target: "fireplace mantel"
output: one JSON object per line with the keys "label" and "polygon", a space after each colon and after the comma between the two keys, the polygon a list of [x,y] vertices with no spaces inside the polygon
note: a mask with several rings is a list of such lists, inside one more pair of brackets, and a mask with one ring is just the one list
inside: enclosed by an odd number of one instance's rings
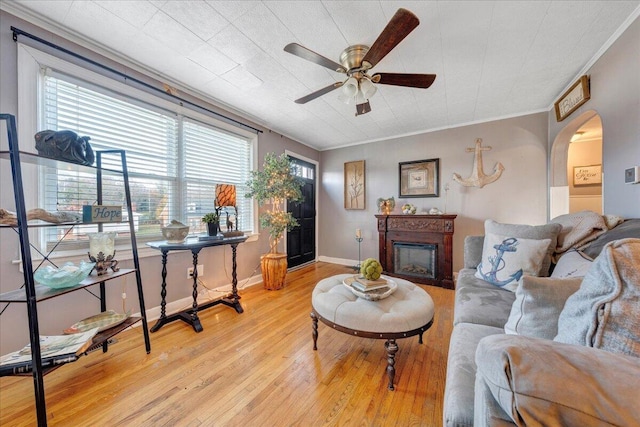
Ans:
{"label": "fireplace mantel", "polygon": [[[452,265],[452,244],[454,229],[454,220],[457,215],[401,215],[376,215],[379,235],[379,258],[385,274],[406,279],[417,283],[433,285],[451,289],[454,288]],[[411,250],[412,256],[422,250],[426,251],[435,250],[435,253],[425,252],[426,260],[419,266],[419,270],[425,270],[425,275],[403,272],[400,267],[393,264],[399,255],[394,251],[408,248]]]}

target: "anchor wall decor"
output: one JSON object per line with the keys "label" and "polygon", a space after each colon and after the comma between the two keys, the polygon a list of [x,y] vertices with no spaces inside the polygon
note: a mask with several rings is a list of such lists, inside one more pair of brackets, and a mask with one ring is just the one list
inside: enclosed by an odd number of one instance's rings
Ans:
{"label": "anchor wall decor", "polygon": [[498,180],[504,170],[504,167],[499,161],[494,168],[494,173],[490,175],[485,175],[483,168],[482,151],[487,151],[493,148],[489,146],[482,147],[482,138],[477,138],[475,142],[475,147],[471,148],[466,148],[465,152],[474,152],[475,154],[473,167],[471,175],[467,178],[462,178],[460,174],[454,173],[452,178],[457,182],[465,186],[470,187],[472,186],[481,188],[486,185]]}

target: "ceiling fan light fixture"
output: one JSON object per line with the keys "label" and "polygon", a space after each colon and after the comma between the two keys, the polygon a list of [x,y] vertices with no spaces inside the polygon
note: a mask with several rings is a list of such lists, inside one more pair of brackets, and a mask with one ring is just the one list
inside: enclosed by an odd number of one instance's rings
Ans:
{"label": "ceiling fan light fixture", "polygon": [[353,77],[349,77],[345,83],[344,83],[342,91],[344,95],[352,98],[355,97],[358,92],[359,88],[359,84],[357,79]]}
{"label": "ceiling fan light fixture", "polygon": [[338,100],[348,105],[351,105],[353,102],[355,97],[353,96],[349,96],[344,93],[340,93],[338,96]]}
{"label": "ceiling fan light fixture", "polygon": [[367,78],[362,78],[360,81],[360,90],[365,99],[369,99],[376,93],[377,89],[373,83]]}

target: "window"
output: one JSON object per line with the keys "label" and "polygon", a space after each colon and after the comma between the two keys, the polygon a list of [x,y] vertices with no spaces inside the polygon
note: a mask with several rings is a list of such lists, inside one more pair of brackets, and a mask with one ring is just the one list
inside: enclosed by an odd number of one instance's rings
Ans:
{"label": "window", "polygon": [[[40,119],[41,129],[71,130],[82,136],[89,136],[93,150],[122,149],[126,151],[135,227],[138,240],[161,240],[161,227],[174,218],[190,226],[190,233],[205,232],[205,226],[200,220],[205,213],[214,211],[215,184],[234,184],[237,190],[238,230],[253,232],[253,202],[244,196],[253,163],[254,137],[216,127],[213,119],[201,120],[191,117],[182,109],[181,114],[58,72],[48,70],[41,79]],[[49,168],[40,178],[39,198],[46,210],[79,211],[82,205],[95,203],[97,191],[94,173],[85,173],[73,170]],[[51,248],[59,239],[63,240],[61,248],[69,250],[87,246],[75,244],[80,241],[86,241],[86,233],[98,230],[96,224],[76,226],[71,233],[60,235],[65,230],[47,229],[43,233],[43,244]],[[125,198],[121,175],[107,172],[103,176],[103,204],[125,205]],[[104,155],[102,161],[105,168],[119,168],[119,156]],[[109,224],[104,226],[105,231],[118,231],[124,237],[129,231],[128,224]]]}

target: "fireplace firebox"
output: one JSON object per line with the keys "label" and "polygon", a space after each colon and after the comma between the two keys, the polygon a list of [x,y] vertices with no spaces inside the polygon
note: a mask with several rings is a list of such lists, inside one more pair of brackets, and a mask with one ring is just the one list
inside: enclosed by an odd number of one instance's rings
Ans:
{"label": "fireplace firebox", "polygon": [[452,265],[452,242],[456,215],[377,215],[379,238],[379,258],[385,274],[406,279],[417,283],[434,285],[450,289],[454,288]]}
{"label": "fireplace firebox", "polygon": [[401,275],[411,276],[428,279],[435,279],[437,274],[437,245],[433,244],[422,244],[393,242],[394,262],[394,274]]}

